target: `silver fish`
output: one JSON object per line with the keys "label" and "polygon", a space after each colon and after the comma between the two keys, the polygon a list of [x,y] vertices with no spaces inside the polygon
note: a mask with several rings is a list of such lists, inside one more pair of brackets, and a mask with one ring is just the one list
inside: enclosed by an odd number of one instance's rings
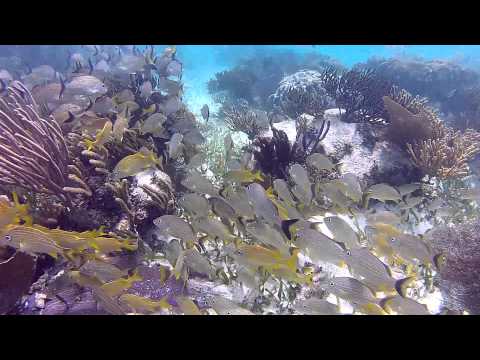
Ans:
{"label": "silver fish", "polygon": [[335,168],[335,165],[331,162],[329,158],[324,155],[318,153],[314,153],[310,155],[309,155],[306,160],[306,164],[311,167],[315,168],[318,170],[331,170]]}
{"label": "silver fish", "polygon": [[145,99],[148,99],[151,95],[153,90],[152,85],[150,81],[145,81],[140,87],[140,96]]}
{"label": "silver fish", "polygon": [[337,184],[331,182],[327,182],[319,185],[319,187],[322,192],[328,199],[341,208],[347,208],[351,205],[351,200],[342,192],[340,190]]}
{"label": "silver fish", "polygon": [[421,304],[414,300],[409,298],[405,298],[400,296],[394,296],[383,301],[383,307],[388,313],[393,314],[393,313],[397,314],[406,315],[428,315],[430,314],[428,310],[425,305]]}
{"label": "silver fish", "polygon": [[183,135],[178,133],[174,133],[176,134],[173,134],[169,142],[167,142],[168,154],[171,159],[176,159],[182,154],[183,148],[182,139],[183,141]]}
{"label": "silver fish", "polygon": [[206,104],[201,108],[201,112],[202,116],[206,123],[207,122],[208,122],[210,114],[209,108],[207,104]]}
{"label": "silver fish", "polygon": [[313,198],[313,194],[311,188],[311,183],[308,177],[307,171],[299,164],[295,164],[290,167],[289,172],[290,176],[295,184],[292,188],[292,193],[304,204],[310,204]]}
{"label": "silver fish", "polygon": [[177,259],[181,256],[179,255],[183,255],[183,250],[181,245],[179,241],[177,240],[173,240],[167,244],[164,248],[163,250],[165,254],[165,257],[169,262],[174,267],[177,263]]}
{"label": "silver fish", "polygon": [[197,129],[193,129],[189,131],[188,131],[183,135],[183,139],[184,143],[194,145],[200,145],[204,143],[206,141],[204,136]]}
{"label": "silver fish", "polygon": [[287,183],[282,179],[277,179],[273,181],[273,187],[277,194],[280,199],[283,200],[291,205],[293,205],[296,203],[292,196]]}
{"label": "silver fish", "polygon": [[295,244],[301,249],[315,262],[326,262],[334,264],[338,266],[343,265],[346,255],[343,249],[331,239],[322,233],[313,229],[305,228],[298,231]]}
{"label": "silver fish", "polygon": [[248,233],[252,235],[258,242],[268,245],[272,246],[280,251],[284,254],[288,256],[289,254],[289,250],[288,239],[284,236],[282,232],[278,230],[271,225],[261,222],[255,222],[246,224],[246,229]]}
{"label": "silver fish", "polygon": [[184,255],[184,264],[191,270],[197,273],[203,274],[213,278],[215,274],[215,272],[213,268],[206,258],[197,251],[195,248],[185,250]]}
{"label": "silver fish", "polygon": [[266,194],[265,189],[261,185],[256,183],[251,183],[248,187],[246,191],[249,202],[254,206],[255,212],[257,216],[263,219],[271,224],[280,224],[281,220],[279,216],[276,208]]}
{"label": "silver fish", "polygon": [[197,171],[193,169],[181,183],[184,186],[188,189],[194,192],[202,193],[214,196],[218,195],[218,190],[214,186],[208,179],[204,177]]}
{"label": "silver fish", "polygon": [[366,248],[362,248],[360,249],[352,249],[348,251],[345,259],[352,272],[356,276],[360,276],[365,284],[376,291],[386,291],[395,289],[395,280],[391,276],[389,270],[385,264],[384,264]]}
{"label": "silver fish", "polygon": [[195,193],[188,193],[183,196],[179,201],[179,205],[189,212],[192,216],[197,217],[204,216],[208,216],[209,212],[209,204],[207,200],[202,196]]}
{"label": "silver fish", "polygon": [[433,255],[425,242],[420,238],[416,236],[408,234],[402,234],[397,236],[389,238],[389,243],[393,250],[406,260],[414,261],[418,260],[422,263],[427,263],[432,262]]}
{"label": "silver fish", "polygon": [[369,303],[377,303],[377,299],[375,297],[373,293],[368,287],[358,280],[354,278],[346,277],[335,277],[329,280],[322,280],[320,284],[326,291],[349,302],[353,305],[365,305]]}
{"label": "silver fish", "polygon": [[213,212],[219,217],[228,221],[237,217],[235,210],[226,200],[220,197],[210,197],[208,200],[211,206]]}
{"label": "silver fish", "polygon": [[254,210],[250,204],[248,200],[248,196],[245,189],[243,187],[236,190],[230,190],[225,193],[225,196],[230,205],[234,208],[236,213],[240,216],[248,219],[252,219],[256,216]]}
{"label": "silver fish", "polygon": [[193,220],[192,224],[196,231],[205,233],[214,238],[218,238],[222,240],[231,240],[235,237],[230,233],[230,231],[227,226],[218,220],[213,218],[199,217]]}
{"label": "silver fish", "polygon": [[161,107],[166,116],[173,114],[180,110],[182,106],[182,102],[178,96],[171,96],[165,103],[161,105]]}
{"label": "silver fish", "polygon": [[143,134],[150,133],[154,136],[158,136],[162,134],[164,132],[164,128],[163,125],[167,119],[167,118],[164,114],[160,113],[155,113],[151,115],[145,120],[140,128],[140,133]]}
{"label": "silver fish", "polygon": [[172,60],[168,65],[166,69],[166,72],[168,76],[175,76],[177,77],[181,75],[182,71],[182,64],[177,60]]}
{"label": "silver fish", "polygon": [[294,308],[296,311],[305,315],[333,315],[338,314],[338,310],[337,306],[324,300],[312,297],[312,298],[301,300],[297,300],[294,305]]}
{"label": "silver fish", "polygon": [[160,217],[153,220],[154,225],[159,228],[162,233],[167,234],[174,238],[181,240],[188,241],[195,241],[196,237],[188,223],[182,219],[176,216],[172,215],[165,215]]}
{"label": "silver fish", "polygon": [[381,210],[374,213],[367,215],[367,222],[371,225],[377,223],[381,223],[393,225],[399,225],[401,222],[401,218],[393,212],[384,210]]}
{"label": "silver fish", "polygon": [[218,295],[213,296],[207,297],[206,301],[209,306],[214,309],[217,314],[222,315],[255,315],[250,311],[241,307],[232,301]]}
{"label": "silver fish", "polygon": [[94,76],[88,75],[75,76],[67,85],[65,89],[64,96],[82,95],[94,97],[99,97],[105,94],[108,90],[104,83]]}
{"label": "silver fish", "polygon": [[186,167],[188,170],[193,169],[195,169],[201,166],[205,163],[206,159],[206,157],[205,153],[201,152],[198,153],[191,157]]}
{"label": "silver fish", "polygon": [[350,249],[360,247],[358,236],[355,231],[351,228],[349,224],[342,219],[338,217],[333,216],[331,217],[326,217],[324,220],[327,227],[332,233],[334,237],[335,241],[344,243],[345,246]]}
{"label": "silver fish", "polygon": [[124,276],[128,274],[115,266],[111,264],[102,261],[96,260],[87,260],[79,269],[82,274],[92,277],[96,278],[103,282],[109,282]]}
{"label": "silver fish", "polygon": [[401,200],[401,196],[398,190],[384,183],[383,183],[373,185],[368,189],[367,193],[369,198],[376,199],[383,202],[388,201],[393,201],[397,202]]}
{"label": "silver fish", "polygon": [[398,186],[397,189],[402,197],[409,194],[421,189],[421,184],[419,183],[412,183],[410,184],[406,184]]}
{"label": "silver fish", "polygon": [[347,196],[356,202],[359,202],[362,198],[362,189],[357,177],[353,174],[349,173],[345,174],[344,174],[340,180],[344,185],[345,183],[345,195]]}

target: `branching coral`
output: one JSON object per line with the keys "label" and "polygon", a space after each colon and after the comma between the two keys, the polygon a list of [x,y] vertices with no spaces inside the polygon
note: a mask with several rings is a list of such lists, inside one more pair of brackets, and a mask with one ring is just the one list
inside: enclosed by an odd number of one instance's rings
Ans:
{"label": "branching coral", "polygon": [[448,128],[444,137],[436,139],[429,139],[411,144],[407,144],[408,151],[411,156],[414,163],[418,167],[425,173],[431,176],[436,176],[441,179],[460,177],[468,176],[469,172],[468,161],[475,155],[480,152],[480,133],[470,129],[463,133]]}
{"label": "branching coral", "polygon": [[414,163],[418,167],[426,174],[442,179],[467,176],[469,172],[468,161],[475,155],[480,152],[480,133],[470,129],[463,133],[446,127],[432,108],[428,107],[426,99],[411,96],[407,91],[393,91],[392,96],[395,100],[390,97],[383,98],[386,109],[389,115],[390,125],[386,135],[393,141],[401,145],[405,145]]}
{"label": "branching coral", "polygon": [[377,75],[376,71],[370,69],[360,70],[340,71],[335,67],[332,66],[325,69],[322,74],[323,86],[329,95],[334,99],[337,107],[345,109],[345,113],[342,117],[345,122],[366,122],[375,123],[382,122],[384,118],[385,112],[382,101],[382,97],[389,94],[392,86],[390,82]]}
{"label": "branching coral", "polygon": [[274,178],[287,178],[287,170],[289,165],[293,163],[305,163],[306,157],[311,154],[317,151],[319,143],[324,139],[328,132],[330,127],[330,122],[324,119],[319,128],[314,127],[305,117],[300,116],[296,121],[296,141],[291,145],[285,132],[277,129],[271,124],[273,134],[272,138],[258,137],[253,144],[257,149],[254,150],[254,156],[263,172],[270,175]]}
{"label": "branching coral", "polygon": [[265,121],[262,125],[262,118],[260,112],[254,110],[250,108],[245,104],[232,104],[224,107],[222,111],[224,116],[224,120],[229,129],[233,131],[239,131],[244,132],[252,141],[263,130],[267,128]]}
{"label": "branching coral", "polygon": [[0,99],[0,184],[18,186],[39,193],[45,193],[59,196],[64,200],[69,201],[71,194],[83,194],[91,197],[91,191],[81,178],[80,170],[70,163],[69,153],[64,138],[58,125],[52,117],[44,119],[37,114],[37,106],[30,92],[19,82],[13,82],[7,91],[7,95]]}

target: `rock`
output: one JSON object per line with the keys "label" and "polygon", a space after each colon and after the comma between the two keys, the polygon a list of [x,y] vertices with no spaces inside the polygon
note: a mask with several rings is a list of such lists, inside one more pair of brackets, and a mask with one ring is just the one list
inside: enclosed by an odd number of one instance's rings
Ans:
{"label": "rock", "polygon": [[[134,179],[130,188],[130,200],[133,206],[135,213],[135,222],[142,238],[154,249],[157,248],[154,237],[152,237],[154,227],[152,221],[156,218],[173,211],[174,198],[175,194],[171,180],[167,174],[160,170],[156,170],[150,169],[137,174]],[[153,199],[141,186],[147,186],[155,193],[162,202]]]}
{"label": "rock", "polygon": [[[395,185],[411,182],[419,176],[418,171],[411,162],[406,152],[396,145],[385,141],[377,141],[372,133],[372,124],[346,123],[340,120],[341,116],[346,110],[335,108],[325,110],[324,117],[330,121],[330,129],[326,137],[320,144],[325,154],[342,163],[340,170],[341,174],[348,172],[356,174],[367,186],[377,183],[384,182]],[[295,120],[291,119],[274,124],[275,128],[285,132],[291,144],[295,143],[296,133]],[[318,128],[323,124],[321,120],[314,121],[314,117],[307,114],[300,115],[306,117]],[[261,135],[269,138],[273,136],[272,131],[270,130]]]}
{"label": "rock", "polygon": [[35,271],[36,263],[34,258],[26,254],[17,251],[9,260],[0,260],[0,314],[8,313],[15,305],[20,298],[29,290],[31,284],[32,284]]}
{"label": "rock", "polygon": [[303,113],[316,114],[321,112],[321,111],[334,105],[333,99],[329,97],[322,85],[323,83],[321,73],[313,70],[301,70],[293,74],[285,77],[280,83],[275,93],[271,96],[271,100],[275,106],[281,108],[284,112],[290,116],[295,117]]}

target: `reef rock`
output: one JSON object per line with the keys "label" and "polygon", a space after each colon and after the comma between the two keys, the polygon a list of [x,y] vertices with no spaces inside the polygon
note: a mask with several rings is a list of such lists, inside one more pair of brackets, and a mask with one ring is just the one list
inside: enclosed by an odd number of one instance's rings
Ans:
{"label": "reef rock", "polygon": [[285,77],[280,83],[276,91],[270,98],[274,106],[281,108],[284,112],[290,116],[295,117],[303,113],[316,114],[320,113],[321,111],[334,105],[334,101],[328,95],[322,84],[322,76],[318,71],[308,70],[302,70]]}

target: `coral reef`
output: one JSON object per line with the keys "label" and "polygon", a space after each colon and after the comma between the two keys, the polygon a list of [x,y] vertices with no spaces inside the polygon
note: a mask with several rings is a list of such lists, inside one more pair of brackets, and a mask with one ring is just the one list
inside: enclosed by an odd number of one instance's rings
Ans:
{"label": "coral reef", "polygon": [[256,138],[253,144],[253,150],[254,158],[260,168],[263,172],[272,176],[272,178],[286,178],[288,166],[294,163],[304,164],[308,155],[318,151],[320,143],[328,134],[330,127],[330,121],[325,119],[318,121],[319,125],[315,125],[315,118],[307,114],[303,114],[295,119],[295,140],[291,143],[288,136],[283,130],[276,129],[282,123],[270,124],[272,137],[261,136]]}
{"label": "coral reef", "polygon": [[324,110],[333,106],[333,100],[327,94],[326,90],[323,87],[323,81],[322,74],[316,71],[310,70],[301,70],[291,75],[287,76],[281,80],[278,87],[275,92],[271,97],[274,106],[278,107],[287,115],[294,118],[304,113],[317,116]]}
{"label": "coral reef", "polygon": [[325,88],[329,96],[333,98],[337,107],[346,110],[341,119],[346,122],[359,122],[382,123],[384,119],[385,112],[382,100],[382,97],[389,94],[391,90],[392,84],[379,75],[372,69],[341,71],[334,67],[328,67],[323,71],[322,76],[323,87]]}
{"label": "coral reef", "polygon": [[252,109],[245,103],[239,103],[224,106],[221,111],[223,116],[224,121],[231,131],[240,131],[245,133],[251,141],[264,130],[267,129],[268,125],[267,117],[266,113],[261,111]]}
{"label": "coral reef", "polygon": [[[11,60],[15,71],[0,72],[8,87],[0,96],[0,191],[0,314],[223,314],[441,314],[442,296],[448,309],[477,313],[477,278],[466,271],[477,267],[478,190],[475,180],[466,180],[469,160],[479,151],[480,135],[473,130],[459,131],[447,126],[426,99],[397,88],[371,68],[346,71],[325,56],[287,57],[261,53],[210,81],[210,91],[217,95],[223,92],[219,114],[200,123],[183,102],[182,65],[174,45],[157,54],[154,47],[88,45],[72,48],[62,69],[53,61],[30,66]],[[441,223],[447,227],[427,230]]]}
{"label": "coral reef", "polygon": [[380,75],[391,82],[413,94],[419,94],[430,99],[431,103],[436,105],[444,115],[445,119],[451,119],[449,122],[452,127],[464,130],[470,128],[479,129],[478,118],[475,113],[479,103],[478,94],[478,88],[480,80],[480,76],[478,72],[451,61],[441,60],[430,60],[419,58],[404,58],[387,59],[379,58],[372,58],[365,63],[356,65],[354,69],[374,69]]}
{"label": "coral reef", "polygon": [[339,69],[342,68],[340,64],[330,57],[316,53],[310,53],[300,56],[292,52],[285,51],[273,54],[269,53],[259,53],[254,56],[239,61],[237,65],[232,69],[215,74],[215,78],[210,80],[207,85],[210,93],[222,103],[240,99],[246,100],[250,105],[267,111],[271,110],[272,103],[270,96],[274,94],[279,85],[282,80],[290,75],[303,69],[307,69],[320,72],[325,68],[329,66],[334,66]]}
{"label": "coral reef", "polygon": [[463,133],[447,127],[432,109],[426,105],[426,100],[417,97],[413,97],[403,90],[393,95],[396,101],[386,95],[383,99],[390,121],[386,136],[397,144],[405,146],[414,163],[418,167],[426,174],[444,179],[454,177],[466,177],[469,173],[468,161],[474,157],[480,150],[480,133],[470,129]]}
{"label": "coral reef", "polygon": [[39,193],[46,193],[52,195],[57,195],[66,201],[70,201],[71,194],[83,194],[91,197],[91,191],[82,179],[82,175],[79,169],[71,163],[65,140],[58,125],[53,118],[45,119],[41,118],[36,111],[36,104],[30,92],[19,82],[15,82],[7,89],[8,95],[0,99],[0,121],[1,133],[0,144],[2,151],[0,170],[1,175],[0,182],[5,185],[18,186]]}

